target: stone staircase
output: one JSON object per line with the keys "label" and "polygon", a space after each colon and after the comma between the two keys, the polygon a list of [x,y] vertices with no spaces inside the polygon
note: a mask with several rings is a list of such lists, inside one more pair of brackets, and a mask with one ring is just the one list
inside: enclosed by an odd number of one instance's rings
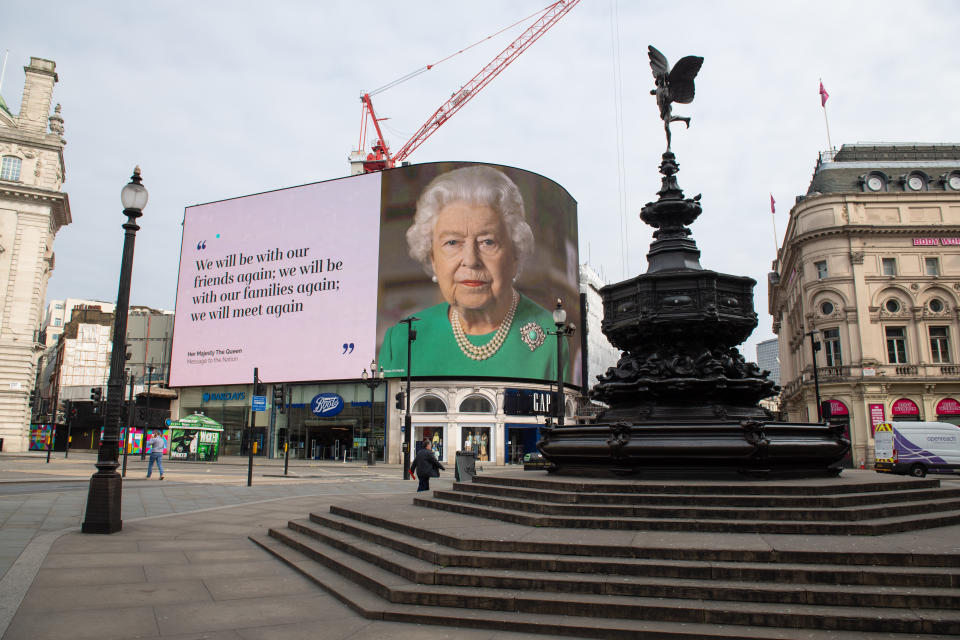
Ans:
{"label": "stone staircase", "polygon": [[574,481],[476,476],[471,484],[455,483],[452,491],[435,491],[432,497],[417,497],[414,505],[539,527],[652,530],[820,535],[877,535],[960,524],[960,488],[940,488],[940,481],[884,477],[876,482],[765,483],[678,483]]}
{"label": "stone staircase", "polygon": [[[960,498],[955,490],[937,488],[937,480],[824,484],[808,494],[806,484],[737,484],[563,481],[536,474],[540,478],[485,476],[410,502],[393,497],[356,506],[332,506],[329,513],[315,513],[252,540],[318,584],[365,617],[381,620],[594,638],[760,638],[781,639],[872,638],[948,637],[960,634],[960,553],[921,553],[879,543],[884,537],[823,537],[804,545],[797,536],[772,536],[783,543],[766,545],[761,526],[849,526],[895,526],[911,519],[949,518]],[[685,531],[726,531],[739,524],[754,527],[723,534],[679,533]],[[953,507],[938,515],[926,508],[910,512],[915,504]],[[834,520],[816,514],[861,514]],[[649,531],[669,520],[669,532]]]}

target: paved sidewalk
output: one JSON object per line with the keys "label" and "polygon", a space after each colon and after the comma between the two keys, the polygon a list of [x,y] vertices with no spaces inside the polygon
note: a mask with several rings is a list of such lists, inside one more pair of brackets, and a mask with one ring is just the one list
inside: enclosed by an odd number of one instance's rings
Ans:
{"label": "paved sidewalk", "polygon": [[[248,538],[313,511],[326,511],[333,502],[354,502],[392,495],[409,505],[417,482],[401,480],[399,465],[364,466],[338,463],[302,463],[291,467],[296,477],[270,477],[283,469],[259,464],[252,487],[246,487],[246,468],[231,474],[228,465],[169,465],[166,481],[145,480],[145,468],[129,459],[123,495],[123,530],[111,535],[87,535],[79,532],[93,457],[71,455],[68,461],[46,463],[12,456],[0,456],[0,549],[9,557],[0,586],[0,635],[5,640],[167,638],[177,640],[331,639],[442,638],[473,640],[506,640],[538,636],[370,621],[362,617],[254,545]],[[29,481],[38,493],[3,494],[3,489]],[[438,488],[449,488],[453,480],[448,473],[432,484]]]}
{"label": "paved sidewalk", "polygon": [[[399,466],[320,465],[297,467],[298,478],[254,477],[254,487],[246,487],[246,473],[222,466],[191,468],[171,465],[167,481],[145,481],[143,468],[130,466],[123,493],[123,530],[110,536],[81,534],[79,528],[92,457],[69,462],[42,469],[39,464],[0,457],[0,537],[9,529],[11,537],[0,544],[12,554],[18,541],[29,539],[0,582],[0,634],[4,640],[117,640],[158,637],[167,640],[362,640],[385,639],[530,640],[547,636],[374,621],[363,618],[246,539],[314,511],[326,511],[332,503],[386,502],[382,509],[402,518],[414,495],[417,483],[401,480]],[[938,552],[960,550],[960,526],[865,539],[857,537],[817,537],[737,536],[736,544],[809,546],[813,548],[857,547]],[[717,534],[634,534],[649,544],[718,545]],[[24,477],[34,478],[35,494],[2,493]],[[431,484],[440,490],[451,486],[450,472]],[[486,473],[504,473],[504,469],[490,468]],[[59,487],[75,478],[73,487]],[[556,535],[583,535],[560,531]]]}

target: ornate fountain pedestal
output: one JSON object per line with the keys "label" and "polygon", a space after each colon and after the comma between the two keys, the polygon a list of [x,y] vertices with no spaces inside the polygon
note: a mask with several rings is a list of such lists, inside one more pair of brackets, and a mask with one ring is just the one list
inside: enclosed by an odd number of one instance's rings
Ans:
{"label": "ornate fountain pedestal", "polygon": [[656,469],[688,470],[725,469],[754,474],[839,474],[839,462],[850,447],[841,430],[822,424],[777,422],[758,402],[778,392],[768,373],[745,361],[735,347],[747,339],[758,323],[753,304],[754,279],[704,270],[688,226],[701,214],[700,197],[685,199],[676,179],[678,167],[674,154],[667,150],[659,169],[663,176],[658,200],[643,207],[640,218],[657,229],[648,254],[649,268],[645,274],[603,288],[604,311],[603,332],[623,354],[616,367],[610,368],[591,392],[593,398],[608,405],[595,424],[545,428],[538,449],[551,464],[553,472],[591,474],[635,474]]}

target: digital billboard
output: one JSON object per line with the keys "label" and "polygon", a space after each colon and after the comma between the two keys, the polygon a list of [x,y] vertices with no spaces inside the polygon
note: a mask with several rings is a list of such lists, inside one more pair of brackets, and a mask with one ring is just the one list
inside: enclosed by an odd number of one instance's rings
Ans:
{"label": "digital billboard", "polygon": [[[171,365],[171,387],[250,383],[255,366],[266,383],[356,379],[375,357],[387,376],[407,375],[407,325],[400,321],[412,316],[417,336],[409,353],[413,376],[469,378],[484,377],[556,380],[556,340],[551,313],[560,297],[572,323],[581,326],[579,314],[576,202],[561,186],[537,174],[509,167],[471,163],[426,163],[188,207],[185,211]],[[565,380],[579,385],[578,338],[565,340],[562,355]]]}

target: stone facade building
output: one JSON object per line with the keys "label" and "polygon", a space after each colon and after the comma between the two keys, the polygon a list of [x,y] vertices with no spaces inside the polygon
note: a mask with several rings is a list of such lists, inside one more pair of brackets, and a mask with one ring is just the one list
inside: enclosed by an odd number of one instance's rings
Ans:
{"label": "stone facade building", "polygon": [[28,448],[30,413],[29,398],[35,382],[37,361],[43,347],[41,330],[47,284],[54,267],[53,243],[57,231],[71,222],[69,199],[60,189],[65,179],[63,124],[59,105],[51,112],[52,93],[57,77],[55,62],[33,57],[25,68],[25,79],[19,115],[14,116],[0,97],[0,284],[0,425],[4,451],[22,451]]}
{"label": "stone facade building", "polygon": [[871,466],[873,455],[873,426],[887,420],[940,420],[960,423],[960,369],[957,346],[960,293],[960,145],[857,145],[849,145],[819,159],[806,195],[798,197],[769,280],[769,308],[779,340],[783,409],[791,421],[817,420],[816,383],[835,420],[848,422],[853,448],[853,462]]}

